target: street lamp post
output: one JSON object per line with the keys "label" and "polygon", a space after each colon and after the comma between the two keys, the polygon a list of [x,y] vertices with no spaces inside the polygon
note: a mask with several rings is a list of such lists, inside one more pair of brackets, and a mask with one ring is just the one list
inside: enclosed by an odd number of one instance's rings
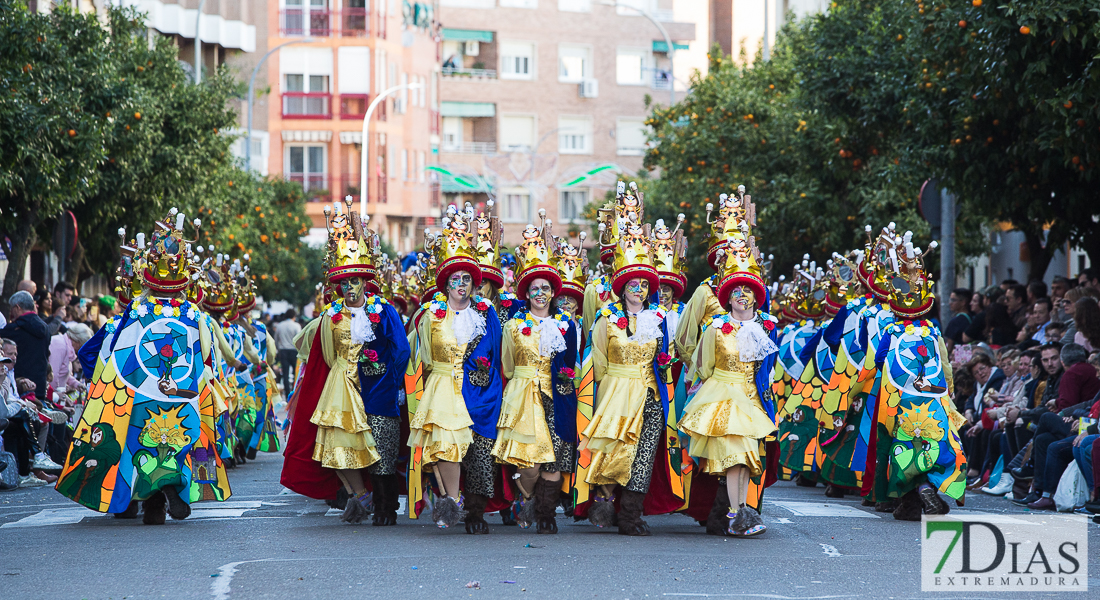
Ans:
{"label": "street lamp post", "polygon": [[369,133],[368,128],[370,119],[377,105],[387,97],[404,89],[418,89],[424,86],[420,83],[408,83],[394,86],[382,91],[369,105],[364,117],[362,126],[361,177],[360,199],[361,207],[361,215],[366,216],[368,200]]}
{"label": "street lamp post", "polygon": [[313,43],[315,40],[311,38],[305,38],[300,40],[296,40],[284,43],[268,51],[258,62],[254,68],[250,78],[248,91],[247,106],[247,128],[248,128],[245,153],[246,157],[246,169],[251,171],[251,144],[253,129],[253,113],[254,91],[254,83],[259,70],[268,57],[276,51],[286,46],[304,43]]}
{"label": "street lamp post", "polygon": [[675,89],[674,66],[674,46],[671,38],[664,26],[649,12],[641,8],[613,1],[606,1],[600,3],[607,6],[621,7],[636,11],[649,20],[655,25],[665,39],[669,61],[670,106],[675,105]]}
{"label": "street lamp post", "polygon": [[201,18],[204,5],[207,0],[200,0],[197,12],[196,21],[195,44],[194,71],[195,69],[195,84],[201,83],[201,55],[202,51],[201,32]]}
{"label": "street lamp post", "polygon": [[769,10],[768,8],[769,0],[763,0],[764,4],[764,23],[763,46],[762,56],[764,61],[768,61],[770,58],[769,35]]}

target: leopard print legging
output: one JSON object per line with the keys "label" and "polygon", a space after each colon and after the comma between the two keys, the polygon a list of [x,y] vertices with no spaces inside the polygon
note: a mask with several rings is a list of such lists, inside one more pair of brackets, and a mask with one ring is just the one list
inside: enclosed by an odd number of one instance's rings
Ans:
{"label": "leopard print legging", "polygon": [[648,493],[652,476],[655,457],[663,430],[665,417],[661,402],[656,397],[651,388],[648,393],[643,412],[643,422],[638,441],[636,454],[631,469],[631,476],[627,484],[626,489],[633,492]]}

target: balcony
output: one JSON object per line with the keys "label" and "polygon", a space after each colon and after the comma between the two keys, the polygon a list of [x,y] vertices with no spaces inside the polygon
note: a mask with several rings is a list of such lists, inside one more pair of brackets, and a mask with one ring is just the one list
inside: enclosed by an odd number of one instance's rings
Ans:
{"label": "balcony", "polygon": [[297,182],[301,184],[305,192],[308,201],[315,202],[326,202],[330,200],[331,194],[327,175],[322,173],[312,173],[308,174],[298,173],[289,173],[286,178],[293,182]]}
{"label": "balcony", "polygon": [[365,116],[369,103],[369,96],[366,94],[340,94],[340,118],[347,120],[361,119]]}
{"label": "balcony", "polygon": [[367,37],[369,34],[369,19],[370,15],[367,8],[349,8],[342,9],[340,16],[340,23],[341,35],[344,37]]}
{"label": "balcony", "polygon": [[360,194],[361,177],[358,175],[348,175],[346,174],[341,176],[340,181],[340,198],[350,195],[357,201],[358,201]]}
{"label": "balcony", "polygon": [[455,67],[443,67],[442,72],[443,76],[454,77],[463,77],[475,79],[497,79],[497,71],[490,69]]}
{"label": "balcony", "polygon": [[651,86],[653,90],[660,90],[667,91],[671,89],[672,83],[672,79],[667,71],[657,70],[653,73],[652,85]]}
{"label": "balcony", "polygon": [[331,119],[331,94],[319,92],[283,92],[282,97],[282,118],[287,119]]}
{"label": "balcony", "polygon": [[280,11],[280,33],[284,36],[298,36],[327,37],[331,35],[332,26],[331,21],[332,12],[328,10],[320,10],[301,8],[288,8]]}
{"label": "balcony", "polygon": [[375,13],[376,16],[375,21],[375,36],[380,39],[387,39],[387,34],[386,23],[387,19],[385,14]]}
{"label": "balcony", "polygon": [[449,143],[443,142],[442,152],[456,153],[461,154],[496,154],[496,144],[492,142],[467,142]]}

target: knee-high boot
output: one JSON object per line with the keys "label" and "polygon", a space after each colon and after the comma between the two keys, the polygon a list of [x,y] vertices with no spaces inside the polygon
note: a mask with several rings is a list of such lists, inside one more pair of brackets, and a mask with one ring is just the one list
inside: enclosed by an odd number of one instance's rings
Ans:
{"label": "knee-high boot", "polygon": [[466,532],[470,534],[489,534],[490,530],[487,523],[484,518],[484,512],[489,499],[488,497],[480,494],[470,494],[466,496],[465,507],[467,512],[465,520],[465,524]]}
{"label": "knee-high boot", "polygon": [[648,525],[642,518],[644,494],[639,492],[623,490],[620,504],[618,530],[619,534],[634,536],[647,536],[651,533]]}

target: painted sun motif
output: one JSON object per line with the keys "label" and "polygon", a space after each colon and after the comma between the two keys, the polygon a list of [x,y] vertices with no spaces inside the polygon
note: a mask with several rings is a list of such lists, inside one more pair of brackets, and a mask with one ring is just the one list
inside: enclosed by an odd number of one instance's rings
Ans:
{"label": "painted sun motif", "polygon": [[183,422],[183,418],[179,413],[182,408],[187,405],[181,404],[170,409],[164,410],[157,409],[157,413],[150,412],[149,418],[142,430],[141,443],[147,447],[168,446],[177,449],[181,449],[192,441]]}
{"label": "painted sun motif", "polygon": [[935,416],[922,407],[919,406],[905,412],[900,416],[898,426],[900,430],[913,439],[920,439],[932,441],[937,441],[943,439],[944,431]]}

